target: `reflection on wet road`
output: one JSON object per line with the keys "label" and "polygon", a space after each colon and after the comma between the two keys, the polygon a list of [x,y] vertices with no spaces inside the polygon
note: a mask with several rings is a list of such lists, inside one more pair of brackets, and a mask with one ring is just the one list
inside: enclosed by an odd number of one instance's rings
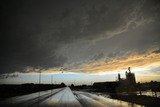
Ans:
{"label": "reflection on wet road", "polygon": [[10,98],[6,100],[0,101],[0,106],[3,107],[40,107],[142,107],[139,105],[130,103],[122,101],[115,100],[111,99],[98,95],[85,92],[77,91],[72,92],[69,87],[65,87],[65,88],[56,89],[45,91],[35,93],[27,95],[25,95],[17,97]]}

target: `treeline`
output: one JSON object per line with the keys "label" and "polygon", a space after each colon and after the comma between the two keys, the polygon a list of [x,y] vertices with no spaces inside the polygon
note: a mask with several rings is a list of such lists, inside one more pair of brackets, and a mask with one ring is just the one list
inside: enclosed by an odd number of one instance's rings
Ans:
{"label": "treeline", "polygon": [[95,83],[92,85],[80,85],[74,86],[74,84],[71,84],[70,88],[73,90],[86,90],[100,92],[116,93],[125,92],[131,93],[133,92],[140,91],[141,94],[141,91],[145,91],[150,90],[156,94],[156,92],[160,92],[160,82],[154,81],[143,83],[137,83],[133,85],[124,85],[117,81],[113,82],[103,82]]}

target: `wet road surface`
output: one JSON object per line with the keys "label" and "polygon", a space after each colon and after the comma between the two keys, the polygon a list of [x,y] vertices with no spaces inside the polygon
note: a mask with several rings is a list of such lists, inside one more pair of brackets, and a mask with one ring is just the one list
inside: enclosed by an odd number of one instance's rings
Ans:
{"label": "wet road surface", "polygon": [[71,91],[69,87],[64,87],[66,88],[62,88],[45,91],[34,93],[32,94],[15,97],[10,98],[2,101],[0,101],[0,107],[143,107],[139,105],[126,102],[117,100],[115,100],[101,96],[101,95],[92,94],[87,92],[75,91]]}

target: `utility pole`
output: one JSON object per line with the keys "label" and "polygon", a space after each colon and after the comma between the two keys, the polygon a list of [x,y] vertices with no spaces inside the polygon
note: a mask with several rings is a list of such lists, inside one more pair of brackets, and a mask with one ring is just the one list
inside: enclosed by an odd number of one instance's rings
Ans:
{"label": "utility pole", "polygon": [[39,84],[41,84],[41,70],[39,73]]}
{"label": "utility pole", "polygon": [[51,84],[53,84],[53,75],[51,75]]}
{"label": "utility pole", "polygon": [[91,87],[92,85],[92,80],[91,82]]}
{"label": "utility pole", "polygon": [[74,87],[75,85],[76,79],[75,81],[74,79]]}

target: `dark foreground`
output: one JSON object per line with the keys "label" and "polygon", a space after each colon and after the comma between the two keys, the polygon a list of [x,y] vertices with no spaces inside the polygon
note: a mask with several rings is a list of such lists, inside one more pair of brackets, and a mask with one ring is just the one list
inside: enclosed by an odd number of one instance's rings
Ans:
{"label": "dark foreground", "polygon": [[160,98],[153,97],[149,96],[141,95],[114,95],[110,96],[114,99],[116,99],[120,100],[134,103],[147,106],[148,107],[160,107]]}
{"label": "dark foreground", "polygon": [[5,85],[4,83],[4,85],[0,85],[0,100],[3,99],[12,97],[17,96],[24,95],[37,92],[42,91],[53,89],[65,87],[65,84],[64,83],[58,84],[52,84],[54,85],[50,84],[38,84],[26,83],[28,84],[24,84],[16,85],[12,84],[8,85],[10,84]]}
{"label": "dark foreground", "polygon": [[100,95],[92,94],[87,92],[77,91],[71,91],[69,87],[64,87],[66,88],[61,88],[45,91],[38,92],[30,94],[17,97],[14,97],[10,98],[0,101],[0,107],[52,107],[50,106],[55,107],[140,107],[142,106],[133,103],[123,102],[125,101],[114,100]]}

